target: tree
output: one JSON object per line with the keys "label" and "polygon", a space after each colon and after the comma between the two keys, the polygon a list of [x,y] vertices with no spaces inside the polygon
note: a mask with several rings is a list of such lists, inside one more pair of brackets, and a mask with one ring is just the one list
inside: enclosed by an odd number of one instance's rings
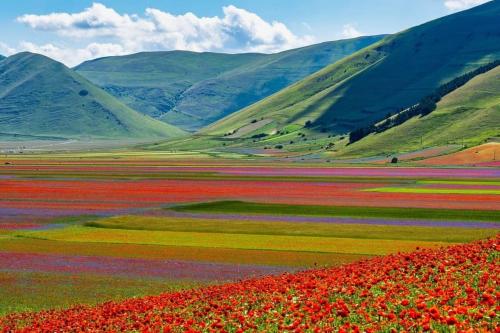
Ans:
{"label": "tree", "polygon": [[443,97],[464,85],[476,76],[487,72],[495,68],[500,65],[500,61],[499,59],[458,77],[440,86],[427,96],[425,96],[416,104],[407,108],[403,108],[400,112],[393,117],[387,115],[385,119],[379,120],[366,127],[357,129],[352,131],[349,136],[349,143],[353,143],[360,140],[371,133],[380,133],[405,122],[415,116],[425,116],[431,113],[437,108],[437,104],[441,99]]}

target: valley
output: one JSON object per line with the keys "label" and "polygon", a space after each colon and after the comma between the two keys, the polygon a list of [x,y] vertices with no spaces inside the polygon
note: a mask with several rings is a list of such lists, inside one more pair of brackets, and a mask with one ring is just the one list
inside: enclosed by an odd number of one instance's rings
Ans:
{"label": "valley", "polygon": [[[499,332],[500,123],[500,0],[471,2],[447,1],[392,3],[390,7],[384,1],[299,4],[293,0],[279,10],[284,15],[294,8],[294,28],[232,5],[222,6],[223,16],[212,16],[213,3],[150,4],[143,14],[132,13],[144,3],[122,2],[95,3],[75,14],[68,4],[48,2],[39,15],[22,13],[5,25],[23,24],[26,31],[58,41],[44,45],[20,41],[17,46],[0,41],[0,99],[0,332],[192,332]],[[338,34],[323,27],[323,38],[312,37],[327,13],[329,27],[357,17],[364,24],[346,23]],[[388,24],[400,27],[402,18],[415,23],[398,32]],[[263,9],[277,4],[255,1],[251,7]],[[430,15],[437,4],[449,8]],[[192,6],[209,16],[197,16]],[[13,27],[8,36],[24,31]],[[8,12],[16,8],[0,4]]]}

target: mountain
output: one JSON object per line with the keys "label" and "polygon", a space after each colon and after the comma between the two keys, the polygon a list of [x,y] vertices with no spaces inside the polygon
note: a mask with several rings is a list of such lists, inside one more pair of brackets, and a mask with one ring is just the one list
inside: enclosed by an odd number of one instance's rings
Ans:
{"label": "mountain", "polygon": [[203,80],[217,76],[247,63],[263,57],[259,54],[240,54],[236,55],[209,53],[199,53],[184,51],[171,51],[167,52],[145,52],[125,56],[107,57],[85,62],[75,68],[77,72],[121,100],[132,108],[155,118],[160,118],[173,109],[182,93],[194,84]]}
{"label": "mountain", "polygon": [[[379,42],[335,63],[287,88],[269,97],[225,118],[203,130],[203,134],[219,136],[230,133],[234,136],[249,137],[261,132],[273,133],[293,124],[302,127],[307,123],[309,128],[334,134],[346,133],[385,117],[389,113],[393,113],[413,105],[421,98],[451,79],[500,57],[500,26],[497,21],[500,16],[500,1],[493,1],[469,10],[444,17],[387,37]],[[239,134],[238,129],[244,129],[244,134]],[[255,125],[249,130],[250,123]]]}
{"label": "mountain", "polygon": [[367,155],[377,152],[391,154],[418,150],[425,147],[440,146],[451,144],[474,146],[480,144],[493,137],[500,137],[500,65],[484,74],[478,75],[463,86],[446,95],[437,105],[437,109],[425,117],[415,117],[397,126],[378,134],[373,134],[345,148],[344,154],[353,155]]}
{"label": "mountain", "polygon": [[1,61],[6,58],[5,56],[1,55],[0,56],[0,61]]}
{"label": "mountain", "polygon": [[109,57],[86,62],[76,67],[76,71],[104,89],[134,109],[167,122],[192,131],[198,129],[270,95],[344,57],[380,40],[384,36],[372,36],[324,43],[274,54],[233,54],[199,53],[180,51],[140,53],[126,56]]}
{"label": "mountain", "polygon": [[183,134],[178,128],[150,118],[131,109],[75,72],[60,63],[41,55],[24,52],[7,58],[0,62],[0,132],[4,135],[15,135],[48,136],[70,138],[84,137],[107,138],[166,138]]}

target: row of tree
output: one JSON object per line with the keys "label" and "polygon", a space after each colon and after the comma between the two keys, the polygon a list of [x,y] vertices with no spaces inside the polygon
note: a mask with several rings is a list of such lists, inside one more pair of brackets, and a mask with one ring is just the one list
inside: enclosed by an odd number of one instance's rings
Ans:
{"label": "row of tree", "polygon": [[500,60],[496,60],[458,77],[440,86],[432,93],[424,97],[416,104],[408,108],[404,109],[395,115],[390,115],[383,120],[362,128],[357,129],[351,132],[349,136],[349,143],[353,143],[363,138],[372,133],[380,133],[395,126],[399,125],[416,116],[423,116],[427,115],[436,109],[437,105],[441,98],[462,86],[476,76],[489,71],[500,65]]}

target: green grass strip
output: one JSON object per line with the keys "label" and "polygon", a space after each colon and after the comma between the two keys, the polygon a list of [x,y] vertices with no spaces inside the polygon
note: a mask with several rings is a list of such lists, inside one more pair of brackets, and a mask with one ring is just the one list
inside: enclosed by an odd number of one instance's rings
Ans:
{"label": "green grass strip", "polygon": [[100,218],[100,216],[94,215],[78,215],[76,216],[67,216],[57,217],[50,221],[50,224],[79,224],[88,223],[92,221]]}
{"label": "green grass strip", "polygon": [[461,185],[482,186],[500,186],[500,181],[493,181],[481,180],[483,181],[475,180],[466,180],[462,181],[458,180],[425,180],[421,181],[417,181],[417,184],[433,184],[454,185]]}
{"label": "green grass strip", "polygon": [[363,190],[371,192],[392,193],[405,193],[428,194],[459,194],[482,195],[500,195],[500,189],[460,189],[452,188],[454,189],[434,188],[422,188],[394,187],[384,187],[380,188],[375,188]]}
{"label": "green grass strip", "polygon": [[469,242],[473,240],[495,236],[499,229],[462,228],[444,227],[440,226],[432,227],[353,224],[307,223],[247,220],[227,219],[215,219],[165,217],[128,215],[129,216],[115,216],[87,223],[84,225],[91,227],[113,229],[144,230],[159,231],[192,232],[238,234],[298,236],[348,238],[359,239],[379,239],[412,240],[451,242]]}
{"label": "green grass strip", "polygon": [[252,250],[293,251],[304,252],[329,253],[375,255],[383,255],[400,251],[413,251],[417,247],[436,247],[454,243],[410,240],[372,239],[362,239],[327,237],[293,236],[283,235],[259,235],[192,232],[154,231],[146,230],[132,230],[96,228],[77,226],[73,226],[62,229],[57,229],[45,231],[18,232],[19,237],[71,242],[84,242],[155,245],[193,247],[202,248],[222,248]]}
{"label": "green grass strip", "polygon": [[312,216],[337,217],[361,217],[384,218],[434,219],[439,220],[452,220],[491,221],[500,222],[500,211],[468,210],[441,209],[419,208],[381,207],[358,207],[336,206],[304,205],[274,204],[233,201],[218,201],[211,202],[182,205],[167,208],[178,212],[209,213],[257,214],[272,215],[289,215]]}

